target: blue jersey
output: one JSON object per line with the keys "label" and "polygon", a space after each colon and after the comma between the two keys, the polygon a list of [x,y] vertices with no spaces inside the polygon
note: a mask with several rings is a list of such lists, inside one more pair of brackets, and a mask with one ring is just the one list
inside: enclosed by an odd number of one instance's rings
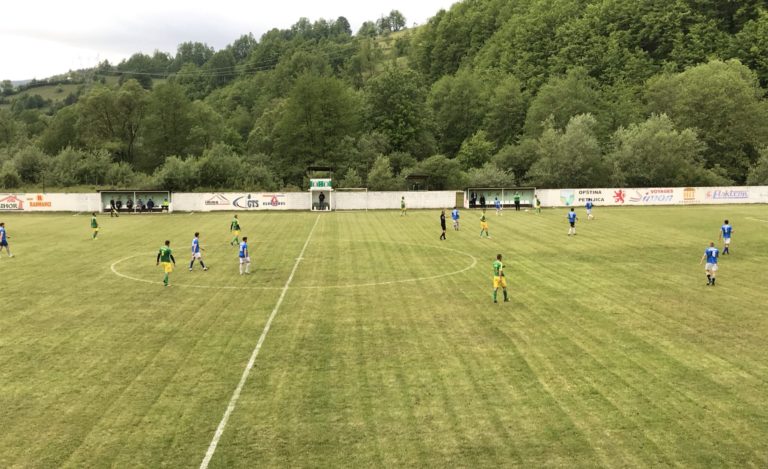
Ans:
{"label": "blue jersey", "polygon": [[570,223],[575,223],[577,216],[575,212],[568,212],[568,219]]}
{"label": "blue jersey", "polygon": [[592,201],[587,201],[586,204],[586,209],[591,210],[593,208],[593,204]]}
{"label": "blue jersey", "polygon": [[241,242],[239,250],[239,256],[240,258],[244,258],[248,257],[248,247],[246,242]]}
{"label": "blue jersey", "polygon": [[732,226],[723,224],[721,228],[723,238],[726,239],[730,239],[731,237],[732,230]]}
{"label": "blue jersey", "polygon": [[200,252],[199,238],[194,238],[192,242],[192,248],[191,246],[192,252],[192,254],[195,254]]}
{"label": "blue jersey", "polygon": [[7,237],[5,227],[0,227],[0,242],[2,243],[6,243],[7,241]]}
{"label": "blue jersey", "polygon": [[501,207],[501,203],[497,198],[495,201],[495,207],[496,209],[500,209]]}
{"label": "blue jersey", "polygon": [[453,220],[458,220],[460,216],[459,215],[459,211],[458,209],[454,209],[451,213],[451,216]]}
{"label": "blue jersey", "polygon": [[705,251],[706,258],[706,262],[709,264],[717,264],[718,259],[719,255],[719,250],[715,247],[708,247]]}

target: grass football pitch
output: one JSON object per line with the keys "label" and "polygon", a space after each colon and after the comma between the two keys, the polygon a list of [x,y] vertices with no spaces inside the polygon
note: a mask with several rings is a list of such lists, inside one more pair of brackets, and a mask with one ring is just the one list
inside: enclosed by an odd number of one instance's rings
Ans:
{"label": "grass football pitch", "polygon": [[[459,233],[448,227],[447,241],[439,241],[439,211],[326,213],[239,213],[244,235],[249,236],[253,266],[251,276],[239,276],[237,250],[229,244],[229,213],[99,217],[101,231],[97,241],[90,240],[89,215],[0,214],[8,229],[13,258],[0,253],[0,467],[199,467],[208,453],[211,467],[668,467],[768,467],[768,212],[764,206],[596,209],[596,220],[588,221],[579,207],[578,236],[568,238],[565,209],[546,210],[541,215],[507,210],[498,218],[489,210],[491,240],[479,238],[479,213],[463,210]],[[717,286],[709,288],[699,259],[726,217],[734,225],[733,253],[721,259]],[[511,303],[491,303],[491,265],[496,253],[504,254]],[[154,258],[164,239],[171,239],[177,266],[166,289]],[[209,271],[187,271],[193,232],[199,231]],[[237,399],[232,397],[271,315],[273,320]],[[222,430],[214,452],[210,448],[217,426]],[[229,405],[235,403],[223,428],[219,426]]]}

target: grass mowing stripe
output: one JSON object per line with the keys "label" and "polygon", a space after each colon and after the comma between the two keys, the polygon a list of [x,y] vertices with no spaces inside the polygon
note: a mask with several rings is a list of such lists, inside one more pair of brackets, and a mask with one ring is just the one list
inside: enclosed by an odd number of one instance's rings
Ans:
{"label": "grass mowing stripe", "polygon": [[256,345],[246,366],[239,382],[230,400],[223,416],[217,428],[200,466],[200,469],[205,469],[209,466],[210,461],[214,454],[219,441],[225,429],[230,416],[233,412],[243,387],[249,375],[264,341],[269,331],[271,324],[281,305],[299,264],[310,241],[313,233],[322,215],[318,215],[311,229],[279,297],[277,302],[268,319]]}

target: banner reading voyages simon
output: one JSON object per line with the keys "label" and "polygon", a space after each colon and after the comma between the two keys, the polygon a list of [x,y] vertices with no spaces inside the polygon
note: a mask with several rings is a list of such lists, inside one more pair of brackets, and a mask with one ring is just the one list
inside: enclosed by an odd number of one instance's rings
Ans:
{"label": "banner reading voyages simon", "polygon": [[606,188],[584,189],[551,189],[537,190],[538,195],[544,206],[583,206],[590,198],[596,206],[635,206],[658,205],[709,204],[768,203],[768,186],[747,186],[745,187],[705,187],[647,188]]}

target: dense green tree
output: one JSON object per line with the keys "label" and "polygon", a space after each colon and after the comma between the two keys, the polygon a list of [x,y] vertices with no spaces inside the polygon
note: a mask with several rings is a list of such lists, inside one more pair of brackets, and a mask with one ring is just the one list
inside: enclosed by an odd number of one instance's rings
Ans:
{"label": "dense green tree", "polygon": [[0,148],[6,147],[15,144],[24,134],[23,124],[17,121],[9,110],[0,108]]}
{"label": "dense green tree", "polygon": [[77,128],[77,124],[79,116],[79,108],[76,106],[69,106],[58,111],[42,134],[39,141],[41,147],[47,154],[52,155],[56,154],[66,147],[76,147],[80,146],[80,141]]}
{"label": "dense green tree", "polygon": [[467,183],[468,187],[495,187],[499,188],[512,187],[516,185],[516,179],[513,175],[501,169],[494,164],[489,162],[478,168],[471,168],[467,173]]}
{"label": "dense green tree", "polygon": [[190,134],[193,124],[191,113],[191,104],[184,92],[182,86],[174,82],[157,85],[148,98],[146,123],[144,135],[144,148],[146,152],[154,156],[158,166],[162,162],[163,158],[172,155],[184,155],[188,152]]}
{"label": "dense green tree", "polygon": [[672,120],[665,115],[654,115],[644,122],[617,130],[614,136],[614,149],[608,156],[608,161],[613,167],[613,184],[623,187],[679,186],[704,183],[709,181],[702,181],[698,169],[702,154],[706,147],[697,137],[692,129],[676,130]]}
{"label": "dense green tree", "polygon": [[367,186],[370,190],[379,191],[385,191],[400,190],[404,188],[404,180],[394,174],[388,157],[382,155],[377,158],[368,174],[367,181]]}
{"label": "dense green tree", "polygon": [[343,188],[359,188],[363,187],[363,181],[355,168],[349,168],[344,174],[341,181],[339,186]]}
{"label": "dense green tree", "polygon": [[177,47],[177,52],[171,66],[171,71],[180,71],[185,64],[192,64],[198,67],[202,67],[213,56],[214,52],[213,48],[204,43],[196,42],[184,42]]}
{"label": "dense green tree", "polygon": [[357,133],[360,127],[361,105],[359,98],[338,79],[307,74],[298,78],[288,97],[285,109],[275,125],[273,135],[275,152],[278,156],[278,165],[288,180],[298,183],[307,165],[326,163],[344,136]]}
{"label": "dense green tree", "polygon": [[481,128],[488,106],[488,94],[481,77],[477,74],[467,71],[462,71],[453,76],[446,76],[437,81],[433,86],[428,99],[429,105],[434,115],[438,133],[438,141],[442,150],[449,155],[455,155],[459,149],[463,141]]}
{"label": "dense green tree", "polygon": [[429,190],[465,189],[467,186],[467,177],[465,172],[461,170],[459,162],[455,159],[450,159],[443,155],[434,155],[418,163],[419,164],[407,171],[410,174],[415,174],[422,175],[427,177],[427,186]]}
{"label": "dense green tree", "polygon": [[383,73],[368,81],[365,90],[366,117],[365,121],[369,129],[377,130],[388,137],[392,150],[408,152],[424,157],[434,151],[434,141],[430,129],[431,125],[426,106],[427,90],[417,73],[411,70],[390,67]]}
{"label": "dense green tree", "polygon": [[227,48],[232,55],[233,58],[236,63],[241,63],[245,61],[253,50],[257,47],[258,43],[257,41],[251,33],[242,35],[231,44]]}
{"label": "dense green tree", "polygon": [[757,161],[750,169],[748,173],[747,182],[748,185],[768,185],[768,148],[764,148],[760,150],[760,155]]}
{"label": "dense green tree", "polygon": [[539,158],[532,166],[527,177],[537,187],[605,187],[608,182],[608,169],[602,158],[601,147],[595,133],[596,119],[589,114],[581,114],[571,118],[564,131],[557,129],[551,121],[546,124],[545,129],[538,140],[538,148]]}
{"label": "dense green tree", "polygon": [[7,96],[13,94],[15,90],[15,88],[12,82],[11,81],[6,79],[1,82],[0,83],[0,92],[3,96]]}
{"label": "dense green tree", "polygon": [[147,102],[147,94],[135,80],[129,80],[115,90],[105,87],[97,87],[92,90],[80,100],[79,107],[78,131],[86,144],[93,148],[103,148],[115,155],[118,160],[131,163],[135,160],[139,135],[142,128]]}
{"label": "dense green tree", "polygon": [[487,132],[480,130],[468,138],[463,142],[457,156],[457,158],[463,170],[467,170],[473,168],[479,168],[488,163],[493,155],[495,149],[495,145],[488,138]]}
{"label": "dense green tree", "polygon": [[649,81],[646,93],[650,112],[665,113],[680,127],[698,129],[700,137],[709,147],[704,154],[707,167],[721,166],[726,170],[729,177],[738,183],[743,183],[750,163],[757,158],[757,149],[768,143],[768,106],[763,99],[764,92],[760,87],[754,73],[736,60],[724,62],[715,60],[692,68],[678,74],[659,76]]}
{"label": "dense green tree", "polygon": [[500,169],[510,173],[514,178],[514,185],[521,186],[525,184],[526,177],[531,167],[539,159],[538,142],[534,139],[530,138],[526,138],[515,144],[510,144],[503,147],[492,158],[493,163]]}
{"label": "dense green tree", "polygon": [[514,141],[521,133],[524,125],[527,107],[527,98],[522,91],[520,82],[514,76],[503,76],[492,90],[488,105],[487,112],[483,120],[482,128],[487,131],[489,139],[499,147]]}
{"label": "dense green tree", "polygon": [[595,116],[601,112],[600,95],[594,80],[587,76],[584,70],[579,67],[568,71],[565,76],[552,76],[533,99],[528,110],[525,127],[527,134],[534,137],[540,135],[544,129],[544,124],[551,117],[551,123],[555,129],[563,130],[573,117],[579,114],[591,114]]}

